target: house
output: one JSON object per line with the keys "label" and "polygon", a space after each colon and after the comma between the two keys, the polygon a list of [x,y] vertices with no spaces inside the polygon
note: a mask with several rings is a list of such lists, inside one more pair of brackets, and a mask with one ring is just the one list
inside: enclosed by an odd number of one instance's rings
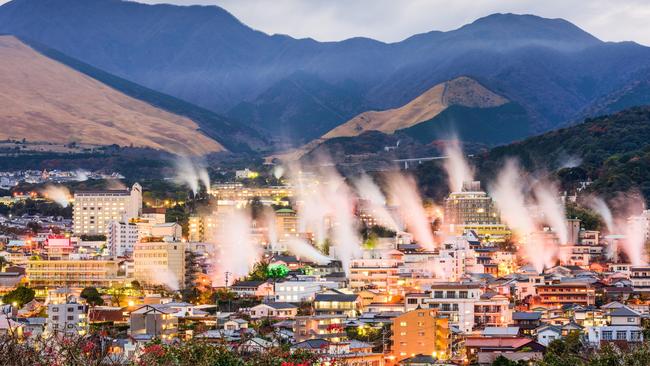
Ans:
{"label": "house", "polygon": [[144,305],[131,312],[129,318],[129,328],[131,336],[145,336],[159,339],[172,341],[178,334],[178,318],[172,315],[176,312],[164,305]]}
{"label": "house", "polygon": [[61,304],[49,304],[47,310],[47,315],[46,328],[49,333],[53,334],[62,333],[68,335],[78,334],[79,335],[84,335],[87,331],[88,325],[86,317],[86,306],[78,303],[73,300],[69,302]]}
{"label": "house", "polygon": [[449,358],[451,351],[449,339],[449,319],[441,317],[437,310],[418,308],[395,317],[392,321],[392,353],[398,361],[416,354],[423,354],[434,355],[438,358],[443,359]]}
{"label": "house", "polygon": [[641,324],[641,318],[640,314],[625,306],[610,311],[608,315],[610,320],[609,319],[610,326],[631,326],[629,325],[640,326]]}
{"label": "house", "polygon": [[258,337],[254,337],[242,343],[239,347],[240,351],[246,353],[261,353],[266,351],[272,348],[277,347],[277,343],[263,339]]}
{"label": "house", "polygon": [[324,339],[317,338],[315,339],[309,339],[296,343],[291,346],[291,351],[300,350],[308,351],[315,354],[327,354],[329,350],[329,346],[330,342]]}
{"label": "house", "polygon": [[269,297],[274,295],[274,288],[273,284],[268,281],[239,281],[231,286],[229,289],[241,297],[256,297],[260,298],[265,297]]}
{"label": "house", "polygon": [[519,337],[467,337],[465,343],[466,353],[471,362],[475,362],[480,358],[484,359],[491,358],[492,355],[484,355],[487,354],[517,352],[521,352],[525,351],[534,353],[538,352],[542,352],[545,350],[544,346],[529,338]]}
{"label": "house", "polygon": [[297,316],[298,310],[297,306],[289,303],[275,302],[268,303],[263,303],[250,308],[245,311],[247,313],[251,316],[252,319],[268,318],[285,319],[289,318],[293,318]]}
{"label": "house", "polygon": [[546,347],[553,341],[562,338],[562,330],[560,327],[551,325],[545,325],[540,327],[536,331],[536,339],[538,343]]}
{"label": "house", "polygon": [[532,331],[540,326],[541,324],[542,313],[538,312],[514,312],[512,317],[514,325],[520,328],[522,334],[532,334]]}
{"label": "house", "polygon": [[120,323],[128,323],[128,317],[125,317],[123,308],[119,307],[103,306],[96,306],[90,308],[88,314],[88,320],[90,324],[97,323],[109,323],[113,324]]}
{"label": "house", "polygon": [[314,302],[314,307],[316,315],[342,315],[350,317],[355,317],[359,311],[361,303],[360,298],[357,294],[349,294],[333,289],[331,289],[315,295]]}
{"label": "house", "polygon": [[346,339],[347,335],[345,331],[345,324],[348,319],[346,316],[336,315],[316,315],[312,316],[300,316],[296,317],[293,326],[294,337],[296,342],[301,342],[310,339],[325,339],[332,342],[339,342]]}
{"label": "house", "polygon": [[244,319],[234,318],[235,319],[230,319],[226,321],[223,325],[223,329],[227,331],[238,331],[242,329],[248,329],[248,323],[249,322]]}

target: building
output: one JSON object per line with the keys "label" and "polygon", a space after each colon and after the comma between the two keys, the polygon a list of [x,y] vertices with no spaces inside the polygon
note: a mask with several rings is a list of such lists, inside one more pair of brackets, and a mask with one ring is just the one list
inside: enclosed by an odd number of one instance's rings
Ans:
{"label": "building", "polygon": [[165,341],[173,340],[178,334],[178,318],[174,316],[175,310],[163,305],[145,305],[129,313],[129,330],[131,336],[146,336],[152,338],[159,338]]}
{"label": "building", "polygon": [[349,317],[356,317],[360,309],[361,303],[360,297],[356,294],[349,294],[341,292],[337,290],[332,289],[316,295],[314,299],[314,307],[316,315],[341,315]]}
{"label": "building", "polygon": [[252,319],[268,318],[283,319],[292,319],[297,315],[298,311],[298,307],[292,304],[288,303],[274,302],[269,303],[262,303],[248,309],[247,312]]}
{"label": "building", "polygon": [[439,317],[436,310],[424,309],[419,308],[405,313],[393,318],[392,323],[392,354],[399,360],[421,354],[431,355],[440,360],[444,360],[450,358],[450,341],[449,322],[447,318]]}
{"label": "building", "polygon": [[358,291],[364,289],[374,289],[391,294],[396,294],[400,292],[398,287],[399,273],[399,268],[403,263],[403,253],[397,250],[393,250],[385,254],[383,258],[355,259],[350,262],[350,288],[354,291]]}
{"label": "building", "polygon": [[46,331],[51,334],[80,335],[84,335],[88,329],[88,323],[86,317],[86,307],[73,300],[73,301],[60,304],[49,304],[47,310]]}
{"label": "building", "polygon": [[475,181],[473,182],[464,182],[460,192],[453,192],[445,199],[444,212],[444,221],[445,225],[496,225],[500,224],[500,215],[491,197],[488,196],[486,192],[482,191],[480,186],[480,182]]}
{"label": "building", "polygon": [[643,292],[650,291],[650,266],[633,266],[629,267],[630,276],[630,280],[633,288],[635,292]]}
{"label": "building", "polygon": [[290,302],[294,303],[307,302],[312,302],[317,294],[325,289],[330,289],[337,288],[338,284],[331,281],[309,280],[299,280],[295,281],[284,281],[275,283],[275,299],[279,302]]}
{"label": "building", "polygon": [[142,209],[142,187],[136,182],[131,189],[95,191],[76,191],[74,197],[73,226],[74,233],[79,236],[86,235],[107,235],[107,223],[112,220],[123,221],[128,221],[138,216]]}
{"label": "building", "polygon": [[423,302],[430,308],[438,310],[439,316],[448,318],[450,324],[456,325],[463,332],[467,333],[472,331],[474,327],[474,316],[475,304],[480,301],[483,291],[480,284],[476,283],[439,283],[432,285],[430,297]]}
{"label": "building", "polygon": [[184,287],[185,271],[186,260],[185,259],[186,244],[181,242],[163,242],[155,241],[153,242],[138,242],[135,246],[133,255],[134,263],[134,278],[142,284],[155,285],[164,285],[176,289]]}
{"label": "building", "polygon": [[133,254],[134,247],[139,239],[139,232],[138,227],[135,223],[118,221],[119,220],[112,220],[107,223],[107,247],[111,256],[117,256],[121,257]]}
{"label": "building", "polygon": [[216,232],[218,217],[216,213],[209,213],[211,214],[199,215],[193,215],[189,217],[188,222],[188,240],[191,242],[204,242],[213,238]]}
{"label": "building", "polygon": [[241,297],[259,297],[257,298],[268,297],[274,295],[274,287],[272,283],[268,281],[253,280],[251,281],[239,281],[233,284],[229,289]]}
{"label": "building", "polygon": [[346,316],[334,315],[317,315],[313,316],[297,316],[293,325],[294,338],[296,343],[311,339],[324,339],[333,342],[339,342],[346,339],[347,335],[345,329]]}
{"label": "building", "polygon": [[75,259],[53,260],[32,259],[28,261],[26,270],[27,280],[31,287],[51,287],[82,288],[90,286],[107,288],[124,282],[126,273],[123,267],[123,262],[118,260]]}
{"label": "building", "polygon": [[560,307],[567,304],[574,304],[586,306],[590,306],[595,304],[596,295],[595,290],[590,284],[586,283],[567,283],[545,284],[536,287],[538,297],[540,297],[541,305],[548,307]]}

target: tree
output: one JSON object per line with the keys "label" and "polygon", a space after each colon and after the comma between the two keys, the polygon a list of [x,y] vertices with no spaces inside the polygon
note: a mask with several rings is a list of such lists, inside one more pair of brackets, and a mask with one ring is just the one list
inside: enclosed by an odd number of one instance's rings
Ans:
{"label": "tree", "polygon": [[8,264],[8,261],[6,260],[4,256],[0,256],[0,272],[3,271],[5,265]]}
{"label": "tree", "polygon": [[263,260],[261,261],[256,263],[251,271],[248,276],[247,279],[251,281],[257,280],[261,280],[263,281],[268,279],[268,270],[269,264],[267,261]]}
{"label": "tree", "polygon": [[35,296],[35,291],[27,287],[20,285],[20,286],[3,296],[3,302],[7,304],[13,304],[15,303],[17,307],[21,307],[25,304],[33,300]]}
{"label": "tree", "polygon": [[104,300],[102,299],[101,295],[95,287],[87,287],[82,290],[80,297],[86,301],[90,306],[100,306],[104,304]]}

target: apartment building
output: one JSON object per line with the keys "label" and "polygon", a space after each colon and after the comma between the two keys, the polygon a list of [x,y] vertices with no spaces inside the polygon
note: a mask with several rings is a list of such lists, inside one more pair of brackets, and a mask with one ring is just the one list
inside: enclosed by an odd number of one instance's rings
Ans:
{"label": "apartment building", "polygon": [[155,285],[165,285],[171,288],[182,288],[184,285],[186,260],[185,259],[186,244],[181,242],[155,242],[140,242],[136,243],[133,254],[134,264],[134,278],[142,284]]}
{"label": "apartment building", "polygon": [[294,338],[296,343],[311,339],[324,339],[331,342],[340,342],[346,339],[347,335],[345,329],[345,324],[348,320],[346,316],[336,315],[316,315],[312,316],[299,316],[295,317],[295,321],[293,326]]}
{"label": "apartment building", "polygon": [[424,300],[424,304],[427,304],[429,308],[438,310],[439,316],[449,319],[449,323],[457,326],[462,332],[469,332],[473,330],[475,322],[474,316],[475,304],[481,300],[481,296],[483,292],[481,285],[477,283],[455,283],[439,283],[432,286],[429,298]]}
{"label": "apartment building", "polygon": [[363,289],[375,289],[381,292],[392,294],[400,293],[398,284],[399,276],[399,268],[403,263],[403,253],[397,250],[393,250],[383,255],[382,258],[358,259],[352,260],[350,264],[350,288],[354,291],[359,291]]}
{"label": "apartment building", "polygon": [[121,256],[119,257],[130,255],[133,253],[134,247],[139,239],[139,232],[137,224],[115,220],[112,220],[107,223],[107,247],[111,256]]}
{"label": "apartment building", "polygon": [[86,306],[80,304],[73,300],[60,304],[49,304],[47,310],[46,331],[51,334],[64,334],[69,336],[78,335],[84,335],[88,329],[88,325],[86,317]]}
{"label": "apartment building", "polygon": [[28,261],[26,271],[27,280],[31,287],[56,287],[81,288],[89,286],[98,287],[111,287],[112,285],[124,283],[125,278],[125,274],[122,261],[116,260],[78,259],[50,260],[33,259]]}
{"label": "apartment building", "polygon": [[541,305],[549,307],[560,307],[567,304],[574,304],[586,306],[594,305],[596,296],[595,290],[590,284],[584,283],[556,283],[552,284],[544,284],[536,287],[537,294],[541,300]]}
{"label": "apartment building", "polygon": [[77,191],[74,196],[73,229],[75,235],[106,235],[108,222],[112,220],[122,221],[126,222],[136,217],[141,213],[142,207],[142,187],[136,182],[130,189],[116,190],[88,191]]}
{"label": "apartment building", "polygon": [[421,354],[430,355],[439,360],[444,360],[450,358],[450,343],[449,318],[444,318],[439,316],[437,310],[418,308],[395,317],[392,321],[392,348],[391,353],[398,361],[410,357]]}

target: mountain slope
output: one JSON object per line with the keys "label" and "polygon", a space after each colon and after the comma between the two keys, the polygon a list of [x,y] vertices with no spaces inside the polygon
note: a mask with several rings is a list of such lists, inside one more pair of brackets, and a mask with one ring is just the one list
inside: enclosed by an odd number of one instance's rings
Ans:
{"label": "mountain slope", "polygon": [[397,130],[411,127],[419,123],[432,119],[451,105],[457,105],[474,108],[483,108],[496,107],[508,103],[506,99],[490,91],[471,78],[465,77],[460,77],[453,80],[436,85],[408,103],[398,108],[382,111],[370,111],[362,113],[324,135],[323,138],[329,138],[351,136],[355,136],[371,130],[387,133],[392,133]]}
{"label": "mountain slope", "polygon": [[[339,42],[322,42],[279,35],[270,36],[244,25],[226,11],[214,6],[149,5],[117,0],[14,0],[0,7],[0,32],[10,33],[39,42],[107,72],[223,114],[231,112],[251,119],[250,125],[283,126],[278,129],[266,128],[273,138],[304,127],[303,121],[323,119],[324,123],[308,133],[309,138],[322,129],[333,128],[335,114],[341,114],[341,123],[362,110],[382,110],[398,108],[440,83],[466,75],[526,110],[533,133],[550,130],[582,116],[582,111],[599,99],[629,85],[631,76],[650,65],[650,48],[629,42],[617,43],[602,42],[570,23],[560,19],[546,19],[531,15],[495,14],[477,20],[456,30],[421,34],[390,44],[362,38],[355,38]],[[320,101],[327,101],[317,114],[304,113],[315,101],[311,93],[300,93],[289,85],[296,72],[309,74],[333,88]],[[354,98],[336,90],[345,85],[355,85]],[[348,108],[351,100],[360,105],[363,109]]]}
{"label": "mountain slope", "polygon": [[174,114],[189,118],[198,124],[202,132],[216,140],[230,151],[235,152],[244,152],[268,148],[268,141],[256,130],[241,123],[237,123],[213,112],[176,98],[153,90],[123,79],[87,64],[37,42],[20,39],[25,43],[40,53],[73,69],[103,83],[124,94],[152,105]]}
{"label": "mountain slope", "polygon": [[161,110],[141,101],[127,96],[93,79],[41,55],[12,36],[0,36],[0,120],[8,127],[0,131],[0,139],[21,139],[65,143],[72,142],[101,145],[116,144],[122,146],[148,147],[178,153],[200,155],[212,152],[224,151],[223,146],[198,131],[199,126],[190,119]]}
{"label": "mountain slope", "polygon": [[350,82],[339,85],[332,85],[311,74],[299,72],[277,82],[251,102],[242,102],[229,111],[228,116],[264,130],[277,137],[283,142],[290,143],[303,142],[320,136],[363,108],[363,99],[356,83]]}

